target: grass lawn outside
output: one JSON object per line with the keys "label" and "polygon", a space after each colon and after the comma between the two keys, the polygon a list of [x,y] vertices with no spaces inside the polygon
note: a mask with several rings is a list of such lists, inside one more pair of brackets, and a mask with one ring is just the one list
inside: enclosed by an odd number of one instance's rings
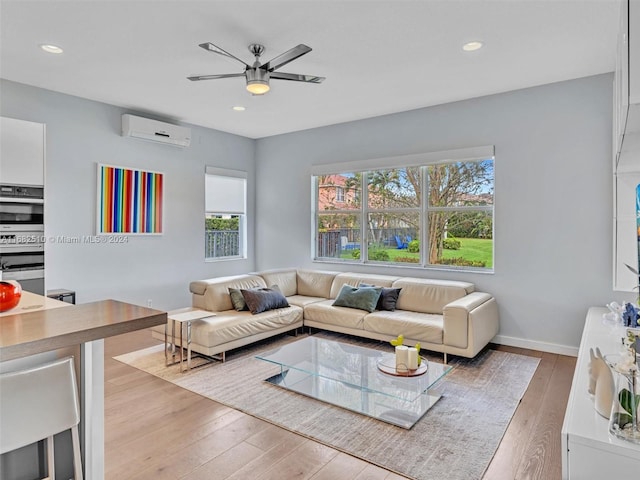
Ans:
{"label": "grass lawn outside", "polygon": [[484,261],[486,268],[492,268],[493,264],[493,239],[477,239],[473,238],[469,239],[461,238],[457,238],[461,243],[461,248],[458,250],[449,250],[445,249],[443,252],[443,258],[447,259],[463,257],[465,260],[476,261]]}
{"label": "grass lawn outside", "polygon": [[[461,244],[460,250],[451,250],[445,249],[443,252],[443,259],[461,258],[472,261],[484,261],[486,268],[492,268],[493,264],[493,239],[473,239],[457,238]],[[384,250],[389,254],[389,261],[393,262],[419,263],[420,253],[412,253],[404,249],[385,248]],[[354,259],[351,251],[344,251],[340,258],[349,259]],[[412,262],[408,259],[416,259]]]}

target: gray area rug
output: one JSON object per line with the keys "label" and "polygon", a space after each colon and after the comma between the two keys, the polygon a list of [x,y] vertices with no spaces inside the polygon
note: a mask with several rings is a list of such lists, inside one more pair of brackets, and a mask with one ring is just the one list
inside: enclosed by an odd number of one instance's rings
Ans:
{"label": "gray area rug", "polygon": [[[229,352],[225,363],[217,363],[183,373],[179,373],[179,366],[165,367],[162,345],[115,357],[118,360],[221,403],[403,475],[420,480],[434,479],[463,480],[480,479],[488,466],[521,399],[539,363],[539,359],[500,351],[485,350],[473,359],[455,358],[449,363],[456,368],[442,381],[443,396],[410,431],[288,391],[263,381],[280,371],[278,366],[253,358],[256,354],[302,338],[283,335]],[[320,331],[322,337],[391,352],[392,347],[388,343],[372,341]],[[442,362],[442,357],[426,354],[429,361]]]}

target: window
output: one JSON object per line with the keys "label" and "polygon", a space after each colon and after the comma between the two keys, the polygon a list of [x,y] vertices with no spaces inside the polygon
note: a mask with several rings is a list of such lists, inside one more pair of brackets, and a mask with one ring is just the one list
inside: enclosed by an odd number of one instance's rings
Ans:
{"label": "window", "polygon": [[[361,167],[338,173],[318,173],[313,176],[315,195],[315,260],[447,268],[493,269],[493,206],[494,172],[493,147],[485,147],[478,150],[472,149],[475,154],[469,157],[469,150],[465,150],[393,159],[389,164],[407,162],[411,165],[367,169],[354,162],[346,165]],[[340,164],[320,167],[313,172],[340,168]],[[338,189],[343,191],[343,200],[339,200]]]}
{"label": "window", "polygon": [[246,258],[246,172],[207,167],[205,177],[205,260],[239,258]]}
{"label": "window", "polygon": [[337,186],[336,189],[336,202],[340,203],[344,203],[345,199],[344,192],[344,188],[340,186]]}

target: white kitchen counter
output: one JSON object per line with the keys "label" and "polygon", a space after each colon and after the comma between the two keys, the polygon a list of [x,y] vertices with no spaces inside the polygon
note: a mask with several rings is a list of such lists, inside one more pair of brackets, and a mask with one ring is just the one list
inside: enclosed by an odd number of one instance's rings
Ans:
{"label": "white kitchen counter", "polygon": [[23,291],[18,305],[12,309],[0,313],[0,317],[37,311],[47,310],[50,309],[64,307],[71,305],[70,303],[64,302],[25,291]]}

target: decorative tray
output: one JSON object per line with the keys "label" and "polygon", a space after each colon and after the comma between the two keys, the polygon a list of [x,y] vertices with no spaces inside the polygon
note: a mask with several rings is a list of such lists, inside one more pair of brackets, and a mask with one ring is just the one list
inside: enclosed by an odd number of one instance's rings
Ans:
{"label": "decorative tray", "polygon": [[379,370],[386,374],[397,376],[408,377],[418,376],[422,375],[428,371],[428,361],[424,358],[421,359],[421,362],[417,369],[413,370],[397,370],[395,363],[395,356],[389,356],[378,361],[377,365]]}

